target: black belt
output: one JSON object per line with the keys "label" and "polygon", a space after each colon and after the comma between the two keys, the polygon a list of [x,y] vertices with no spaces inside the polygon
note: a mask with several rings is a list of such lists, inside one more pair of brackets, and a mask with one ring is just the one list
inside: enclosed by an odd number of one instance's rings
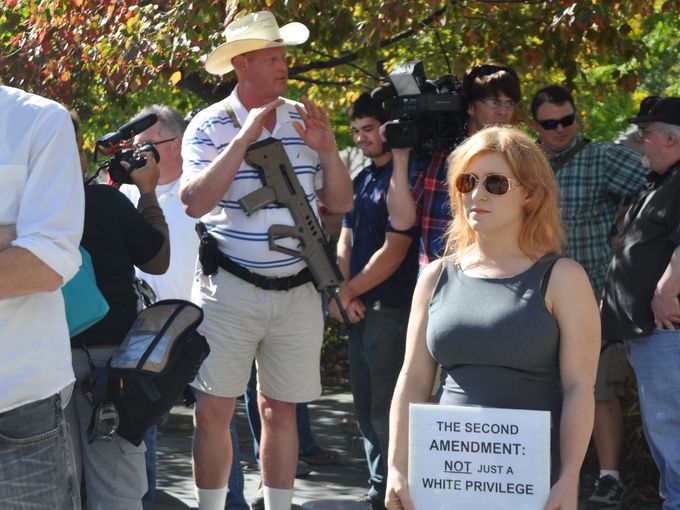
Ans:
{"label": "black belt", "polygon": [[270,277],[254,273],[230,259],[226,255],[221,254],[219,265],[226,271],[243,280],[265,290],[274,290],[285,291],[305,284],[313,280],[310,270],[306,267],[295,275],[284,277]]}

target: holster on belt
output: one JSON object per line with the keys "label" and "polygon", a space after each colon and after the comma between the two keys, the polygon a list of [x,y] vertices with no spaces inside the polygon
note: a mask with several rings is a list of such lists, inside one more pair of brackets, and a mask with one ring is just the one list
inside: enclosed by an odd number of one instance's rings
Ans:
{"label": "holster on belt", "polygon": [[202,267],[202,271],[204,275],[215,275],[218,271],[221,257],[221,253],[218,248],[217,241],[207,230],[206,226],[202,222],[198,222],[195,228],[200,240],[199,247],[199,260]]}

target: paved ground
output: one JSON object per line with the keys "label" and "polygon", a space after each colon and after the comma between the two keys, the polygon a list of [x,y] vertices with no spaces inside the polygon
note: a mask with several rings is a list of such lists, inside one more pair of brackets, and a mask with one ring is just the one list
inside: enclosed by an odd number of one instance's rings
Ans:
{"label": "paved ground", "polygon": [[[366,506],[354,502],[366,492],[368,477],[362,442],[357,428],[353,421],[351,392],[347,386],[327,387],[321,398],[309,406],[313,432],[318,442],[325,447],[339,450],[342,456],[341,463],[337,465],[315,467],[310,476],[295,481],[294,509],[307,510],[369,510]],[[181,510],[197,508],[194,497],[191,467],[192,410],[182,406],[174,407],[169,420],[159,431],[157,471],[157,499],[151,510]],[[238,402],[236,414],[244,475],[246,501],[250,501],[256,494],[260,479],[252,453],[252,443],[242,402]],[[579,505],[580,510],[585,508],[582,501]]]}
{"label": "paved ground", "polygon": [[[347,387],[332,387],[325,390],[321,398],[309,406],[313,430],[318,442],[325,447],[339,450],[342,456],[341,463],[337,465],[315,467],[310,476],[295,481],[294,509],[304,504],[305,510],[317,510],[313,502],[320,500],[338,500],[334,502],[325,502],[323,507],[318,510],[363,510],[363,506],[356,506],[353,501],[365,493],[368,476],[363,455],[363,447],[358,430],[353,421],[351,395]],[[191,472],[192,409],[179,406],[174,408],[169,420],[159,431],[157,468],[158,472],[157,497],[152,510],[196,509]],[[256,494],[260,479],[252,453],[252,443],[242,402],[239,402],[236,413],[245,482],[245,495],[247,502]]]}

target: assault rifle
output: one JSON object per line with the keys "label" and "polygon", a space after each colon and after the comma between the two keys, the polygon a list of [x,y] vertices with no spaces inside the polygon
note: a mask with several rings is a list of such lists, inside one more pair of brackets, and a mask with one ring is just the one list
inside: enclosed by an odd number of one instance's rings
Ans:
{"label": "assault rifle", "polygon": [[[271,225],[268,230],[268,242],[271,250],[297,257],[305,261],[311,273],[318,290],[325,291],[329,289],[339,308],[345,323],[349,324],[349,319],[336,291],[344,278],[338,267],[328,239],[307,200],[306,194],[297,177],[290,161],[280,141],[273,138],[269,138],[250,145],[244,158],[246,162],[258,171],[259,176],[263,183],[263,187],[239,199],[238,203],[247,216],[272,203],[283,205],[289,209],[295,225]],[[275,240],[282,237],[290,237],[299,241],[302,249],[296,250],[277,244]]]}

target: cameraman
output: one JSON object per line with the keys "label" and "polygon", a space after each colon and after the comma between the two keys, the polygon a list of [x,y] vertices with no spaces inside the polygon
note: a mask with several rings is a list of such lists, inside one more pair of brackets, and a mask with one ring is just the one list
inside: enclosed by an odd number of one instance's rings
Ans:
{"label": "cameraman", "polygon": [[464,77],[462,92],[467,103],[468,125],[468,136],[490,125],[504,125],[513,124],[515,110],[521,99],[521,86],[516,72],[510,67],[490,63],[473,67]]}
{"label": "cameraman", "polygon": [[[73,397],[66,410],[75,450],[78,477],[84,476],[88,508],[103,508],[107,510],[142,510],[142,497],[147,488],[143,445],[138,447],[112,432],[111,421],[101,423],[93,440],[88,437],[88,428],[92,420],[94,407],[86,395],[90,389],[90,376],[93,368],[104,366],[124,339],[137,315],[137,297],[133,285],[136,266],[148,273],[161,274],[167,270],[170,256],[168,228],[154,191],[159,178],[159,168],[149,153],[143,153],[147,164],[130,172],[130,178],[141,193],[137,210],[122,193],[110,186],[98,184],[85,186],[85,219],[82,245],[91,255],[98,287],[108,302],[110,310],[103,319],[71,339],[73,366],[77,382]],[[82,153],[82,140],[77,119],[72,116],[79,147]]]}
{"label": "cameraman", "polygon": [[[415,171],[408,172],[410,149],[392,149],[393,159],[393,170],[388,197],[388,209],[393,227],[398,230],[404,230],[413,226],[419,218],[421,232],[420,245],[420,265],[421,269],[431,261],[439,257],[443,250],[443,237],[451,218],[450,214],[446,181],[447,166],[446,161],[453,148],[422,156],[415,165]],[[510,67],[490,63],[473,67],[464,77],[462,91],[467,107],[466,137],[488,126],[513,123],[515,110],[521,98],[521,88],[517,73]]]}

